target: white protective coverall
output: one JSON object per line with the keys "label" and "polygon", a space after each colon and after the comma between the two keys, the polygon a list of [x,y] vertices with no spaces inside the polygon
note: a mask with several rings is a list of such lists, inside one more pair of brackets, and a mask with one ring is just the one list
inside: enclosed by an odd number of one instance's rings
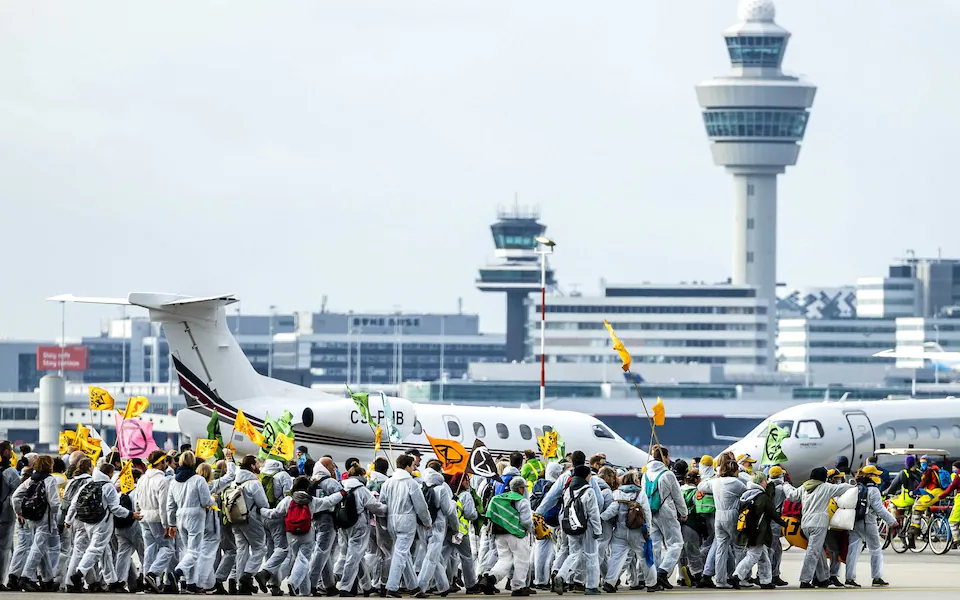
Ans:
{"label": "white protective coverall", "polygon": [[174,554],[173,540],[165,536],[165,531],[170,525],[167,503],[167,494],[169,483],[164,470],[150,467],[137,483],[134,506],[141,514],[142,519],[139,524],[144,542],[144,558],[142,569],[146,583],[152,587],[157,586],[154,591],[159,593],[160,579],[170,564]]}
{"label": "white protective coverall", "polygon": [[[263,522],[267,534],[266,543],[266,552],[267,560],[262,569],[271,575],[272,582],[276,585],[280,584],[281,569],[288,555],[288,544],[283,523],[271,520]],[[269,459],[264,462],[260,477],[262,482],[266,477],[272,478],[273,494],[272,505],[276,506],[282,498],[290,492],[293,481],[290,475],[283,469],[283,465],[279,460]]]}
{"label": "white protective coverall", "polygon": [[469,589],[475,588],[478,582],[475,562],[471,546],[471,532],[474,522],[479,516],[476,504],[470,491],[461,491],[458,497],[461,507],[462,516],[467,522],[467,532],[465,533],[457,527],[462,536],[459,545],[455,543],[454,536],[450,536],[446,542],[448,548],[444,548],[444,555],[450,557],[447,563],[447,579],[452,582],[456,576],[458,563],[462,573],[462,579],[465,587]]}
{"label": "white protective coverall", "polygon": [[530,565],[533,526],[532,513],[529,500],[526,496],[527,487],[525,481],[518,477],[516,486],[511,480],[510,485],[510,491],[523,495],[524,497],[514,502],[514,507],[518,510],[520,524],[525,528],[527,533],[522,539],[510,534],[498,534],[494,536],[497,550],[498,559],[494,566],[489,572],[489,576],[498,581],[509,575],[512,567],[511,590],[520,590],[527,587],[527,582]]}
{"label": "white protective coverall", "polygon": [[419,527],[428,527],[431,521],[427,505],[419,486],[410,473],[398,468],[381,488],[380,501],[387,507],[388,529],[394,540],[394,548],[386,587],[390,591],[398,591],[402,575],[410,583],[417,581],[411,554],[411,547]]}
{"label": "white protective coverall", "polygon": [[[365,559],[365,568],[370,578],[372,586],[385,586],[393,547],[393,541],[387,529],[387,518],[378,516],[370,520],[373,533]],[[377,471],[370,471],[367,486],[379,501],[381,487],[388,479],[387,475]]]}
{"label": "white protective coverall", "polygon": [[453,499],[452,491],[446,483],[442,474],[432,469],[428,468],[421,472],[421,479],[424,485],[431,489],[427,492],[432,495],[432,504],[439,509],[436,517],[430,525],[430,532],[426,539],[427,543],[423,563],[419,574],[418,587],[424,591],[430,589],[429,585],[431,580],[436,579],[437,588],[440,593],[446,592],[450,586],[446,573],[446,559],[450,554],[443,556],[444,543],[448,535],[455,535],[459,528],[459,522],[456,505]]}
{"label": "white protective coverall", "polygon": [[736,565],[734,549],[737,539],[737,522],[739,515],[739,505],[740,497],[746,489],[744,482],[738,477],[715,477],[707,481],[702,481],[698,486],[698,491],[713,495],[716,509],[715,523],[714,552],[715,560],[714,569],[716,586],[720,588],[730,588],[728,581],[732,575],[732,570]]}
{"label": "white protective coverall", "polygon": [[[545,539],[535,541],[534,560],[534,584],[542,586],[548,585],[555,553],[555,546],[561,532],[559,528],[555,528],[551,536]],[[544,478],[552,483],[550,492],[556,486],[556,482],[562,472],[562,465],[557,462],[551,462],[546,465]]]}
{"label": "white protective coverall", "polygon": [[[341,591],[350,591],[354,586],[368,546],[371,527],[368,515],[386,516],[386,507],[374,497],[372,493],[365,486],[365,480],[351,477],[343,482],[344,491],[354,495],[359,517],[356,523],[344,531],[345,543],[344,553],[345,558],[342,576],[338,586]],[[364,588],[365,592],[370,588]]]}
{"label": "white protective coverall", "polygon": [[[217,556],[222,537],[222,512],[212,509],[207,511],[201,545],[201,559],[198,566],[198,586],[202,589],[207,590],[214,589],[217,582],[214,560],[206,560],[206,557],[212,557]],[[224,489],[234,481],[237,470],[234,462],[230,459],[227,463],[227,470],[224,475],[209,482],[208,487],[215,504],[219,504],[220,495]]]}
{"label": "white protective coverall", "polygon": [[262,563],[265,552],[265,533],[260,514],[260,509],[269,507],[262,485],[256,475],[252,472],[241,468],[237,473],[234,484],[241,486],[248,513],[247,524],[233,524],[232,527],[237,546],[237,572],[240,576],[241,582],[245,580],[252,586],[252,577],[257,571]]}
{"label": "white protective coverall", "polygon": [[870,555],[871,573],[872,579],[883,579],[883,564],[882,541],[879,533],[877,517],[881,519],[889,526],[893,526],[897,519],[885,508],[880,492],[876,485],[871,484],[866,486],[867,494],[867,511],[864,519],[855,521],[854,527],[849,536],[849,543],[846,561],[846,580],[855,581],[856,577],[856,570],[859,556],[865,542]]}
{"label": "white protective coverall", "polygon": [[571,511],[575,510],[573,496],[574,492],[579,496],[587,522],[585,532],[580,535],[566,535],[569,553],[558,571],[557,579],[566,582],[572,581],[572,577],[582,568],[585,575],[584,585],[588,589],[598,589],[600,576],[598,546],[602,533],[598,496],[591,485],[585,492],[581,489],[585,483],[574,489],[574,485],[578,483],[575,478],[564,492],[562,498],[564,510],[568,507]]}
{"label": "white protective coverall", "polygon": [[[333,505],[328,509],[318,511],[315,515],[314,523],[316,544],[311,558],[310,571],[311,582],[314,587],[318,585],[327,591],[335,587],[334,568],[335,557],[333,552],[333,548],[337,538],[337,531],[334,526],[332,515]],[[330,474],[322,463],[318,462],[315,466],[313,476],[318,485],[317,496],[324,497],[337,494],[342,490],[342,486],[338,479]]]}
{"label": "white protective coverall", "polygon": [[[92,476],[84,486],[96,485],[101,488],[101,499],[106,512],[104,516],[97,524],[82,523],[76,516],[77,499],[83,492],[83,487],[74,498],[65,521],[72,527],[82,527],[85,535],[81,537],[75,529],[75,556],[80,556],[76,571],[70,574],[71,582],[76,587],[84,577],[88,577],[96,565],[103,564],[103,579],[108,585],[118,581],[110,547],[110,540],[113,534],[113,517],[129,517],[130,511],[119,505],[119,494],[109,478],[99,470],[95,470]],[[106,552],[107,560],[103,559]]]}
{"label": "white protective coverall", "polygon": [[642,479],[645,494],[648,488],[647,482],[657,482],[661,504],[660,510],[652,513],[652,522],[651,535],[659,573],[669,575],[675,569],[683,549],[683,537],[678,517],[687,517],[687,509],[676,475],[661,462],[655,460],[648,463]]}
{"label": "white protective coverall", "polygon": [[201,548],[206,521],[206,513],[213,503],[208,484],[203,477],[195,473],[195,469],[181,467],[176,470],[175,478],[169,485],[166,508],[168,513],[167,518],[170,526],[177,529],[176,535],[183,538],[183,552],[174,571],[183,575],[188,585],[196,587],[198,580],[198,562],[201,558]]}
{"label": "white protective coverall", "polygon": [[786,482],[783,486],[786,498],[802,504],[801,528],[807,537],[808,543],[800,574],[800,583],[812,583],[815,578],[819,581],[826,581],[829,577],[828,563],[824,551],[824,545],[829,525],[829,500],[838,497],[854,486],[847,484],[832,484],[812,479],[795,488]]}
{"label": "white protective coverall", "polygon": [[5,462],[0,468],[2,472],[0,476],[0,584],[6,583],[10,571],[11,561],[13,556],[14,534],[16,530],[14,524],[16,520],[11,497],[20,484],[20,478],[15,468]]}
{"label": "white protective coverall", "polygon": [[27,535],[31,542],[22,572],[22,578],[36,583],[38,570],[46,581],[52,580],[57,571],[59,556],[59,537],[57,521],[60,505],[60,498],[57,480],[46,473],[34,473],[31,477],[22,483],[13,494],[13,503],[16,514],[22,516],[22,503],[32,484],[43,485],[47,508],[40,520],[25,520],[26,530],[20,533]]}
{"label": "white protective coverall", "polygon": [[[615,588],[626,566],[628,556],[632,552],[638,560],[642,571],[645,585],[652,587],[658,582],[654,566],[649,566],[644,557],[644,547],[649,531],[649,524],[653,521],[647,498],[638,485],[624,485],[613,492],[613,500],[601,516],[604,519],[611,519],[615,526],[611,546],[611,553],[608,561],[605,582]],[[626,502],[634,500],[641,505],[646,523],[645,528],[635,529],[627,529],[626,522],[628,507]]]}

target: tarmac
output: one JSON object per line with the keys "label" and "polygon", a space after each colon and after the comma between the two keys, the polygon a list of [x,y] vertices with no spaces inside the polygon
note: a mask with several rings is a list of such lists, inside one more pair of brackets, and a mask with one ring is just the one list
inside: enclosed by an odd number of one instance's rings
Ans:
{"label": "tarmac", "polygon": [[[940,557],[930,552],[897,554],[889,549],[883,552],[885,561],[883,578],[891,585],[886,588],[872,588],[868,554],[864,552],[858,562],[859,582],[864,588],[835,588],[799,590],[798,576],[804,552],[795,548],[784,553],[781,568],[782,576],[791,585],[775,590],[761,590],[757,588],[738,590],[693,590],[676,587],[672,590],[652,595],[644,592],[632,592],[624,591],[616,594],[617,598],[679,596],[694,598],[736,594],[771,594],[782,600],[800,600],[809,594],[817,594],[820,600],[827,600],[844,596],[865,594],[879,596],[883,600],[916,600],[918,593],[960,594],[960,551],[952,551]],[[34,600],[47,600],[64,597],[64,593],[32,593],[25,595]],[[80,597],[87,599],[118,598],[117,594],[85,594]],[[539,592],[536,597],[555,597],[555,595]],[[496,597],[508,599],[510,593],[502,592]],[[154,594],[137,594],[138,597],[157,596]],[[567,593],[565,597],[582,595]],[[478,599],[485,596],[470,596],[469,598]],[[841,581],[845,572],[841,568]],[[264,599],[270,596],[258,595]]]}

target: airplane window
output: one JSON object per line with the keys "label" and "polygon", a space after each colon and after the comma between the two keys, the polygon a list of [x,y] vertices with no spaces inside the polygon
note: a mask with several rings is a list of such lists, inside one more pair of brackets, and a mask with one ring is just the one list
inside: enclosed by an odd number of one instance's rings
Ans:
{"label": "airplane window", "polygon": [[413,434],[418,435],[422,433],[422,426],[418,419],[416,420],[415,421],[414,426],[412,432]]}
{"label": "airplane window", "polygon": [[452,437],[456,438],[461,436],[461,430],[459,425],[456,421],[452,420],[448,420],[447,423],[448,434]]}
{"label": "airplane window", "polygon": [[940,437],[940,430],[937,426],[932,426],[930,430],[931,435],[933,439],[939,439]]}
{"label": "airplane window", "polygon": [[538,427],[534,427],[534,432],[535,434],[538,438],[543,436],[544,434],[542,429]]}
{"label": "airplane window", "polygon": [[918,438],[918,432],[916,428],[911,426],[910,428],[909,426],[907,431],[910,438],[910,439],[914,439],[914,440]]}
{"label": "airplane window", "polygon": [[530,427],[522,423],[519,428],[521,436],[524,440],[532,439],[532,433]]}
{"label": "airplane window", "polygon": [[506,425],[502,423],[497,423],[496,427],[498,435],[501,439],[506,439],[509,437],[509,433],[508,429]]}
{"label": "airplane window", "polygon": [[614,439],[614,435],[604,425],[600,424],[593,424],[593,432],[596,437],[601,438],[605,438]]}
{"label": "airplane window", "polygon": [[952,431],[952,435],[956,438],[960,438],[960,426],[956,425],[953,425],[951,429]]}
{"label": "airplane window", "polygon": [[554,430],[552,426],[546,425],[543,428],[543,432],[546,433],[553,432]]}
{"label": "airplane window", "polygon": [[796,437],[800,439],[819,439],[823,437],[823,430],[821,424],[817,421],[809,420],[807,421],[801,421],[797,423],[796,433]]}
{"label": "airplane window", "polygon": [[473,427],[474,427],[475,436],[479,439],[483,439],[485,436],[485,426],[479,422],[475,422]]}
{"label": "airplane window", "polygon": [[888,427],[885,431],[886,437],[888,441],[895,441],[896,439],[896,431],[892,428]]}

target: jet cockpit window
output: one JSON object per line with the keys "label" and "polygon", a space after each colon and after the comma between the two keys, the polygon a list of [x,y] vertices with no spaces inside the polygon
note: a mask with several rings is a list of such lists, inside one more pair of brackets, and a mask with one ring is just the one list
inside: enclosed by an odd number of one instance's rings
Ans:
{"label": "jet cockpit window", "polygon": [[478,439],[482,439],[486,436],[485,427],[481,422],[475,422],[473,426],[475,435]]}
{"label": "jet cockpit window", "polygon": [[418,435],[422,433],[422,426],[418,419],[416,419],[414,424],[412,432],[414,435]]}
{"label": "jet cockpit window", "polygon": [[[765,438],[769,429],[770,421],[764,421],[749,435],[746,437],[751,437]],[[790,437],[793,433],[794,422],[787,420],[774,421],[778,428],[786,429],[788,433],[786,437]]]}
{"label": "jet cockpit window", "polygon": [[605,426],[601,424],[593,424],[593,432],[596,438],[602,438],[615,439],[613,433]]}
{"label": "jet cockpit window", "polygon": [[501,439],[506,439],[509,437],[509,433],[508,429],[506,425],[502,423],[497,423],[496,427],[498,435]]}
{"label": "jet cockpit window", "polygon": [[797,439],[820,439],[823,437],[824,433],[822,426],[819,422],[814,420],[807,420],[797,422],[796,435]]}
{"label": "jet cockpit window", "polygon": [[519,428],[521,436],[524,440],[528,440],[532,439],[532,433],[530,428],[528,425],[522,424]]}

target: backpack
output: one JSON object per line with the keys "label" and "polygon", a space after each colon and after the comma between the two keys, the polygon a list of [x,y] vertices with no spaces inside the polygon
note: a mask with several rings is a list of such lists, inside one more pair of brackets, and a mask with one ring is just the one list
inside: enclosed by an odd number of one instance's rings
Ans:
{"label": "backpack", "polygon": [[531,509],[535,511],[537,509],[552,486],[553,482],[545,479],[538,479],[534,484],[531,492],[530,499]]}
{"label": "backpack", "polygon": [[84,485],[82,480],[72,479],[68,484],[61,500],[60,512],[58,516],[58,525],[62,525],[65,521],[66,515],[73,500],[77,495],[79,491]]}
{"label": "backpack", "polygon": [[655,479],[651,481],[647,477],[645,484],[645,493],[648,499],[651,511],[655,514],[658,513],[662,505],[662,500],[659,487],[659,479],[667,472],[664,470],[659,473]]}
{"label": "backpack", "polygon": [[748,531],[752,522],[754,520],[751,513],[755,503],[755,497],[760,494],[756,494],[745,500],[741,499],[739,505],[738,510],[737,531],[740,532]]}
{"label": "backpack", "polygon": [[421,484],[421,491],[426,502],[431,520],[430,526],[435,521],[439,513],[439,507],[435,499],[435,494],[430,493],[438,484],[431,485]]}
{"label": "backpack", "polygon": [[243,492],[243,487],[253,480],[249,480],[240,484],[234,483],[227,487],[223,495],[224,515],[227,523],[233,525],[238,525],[247,524],[249,517],[249,512]]}
{"label": "backpack", "polygon": [[569,499],[563,505],[561,513],[560,523],[564,532],[568,535],[579,536],[584,534],[587,529],[587,518],[582,503],[582,497],[586,491],[590,486],[588,484],[583,486],[578,490],[574,491],[568,488],[564,492],[565,496],[570,490]]}
{"label": "backpack", "polygon": [[509,491],[509,484],[510,480],[515,476],[509,474],[505,475],[501,475],[501,481],[494,484],[494,495],[499,495],[508,491]]}
{"label": "backpack", "polygon": [[941,489],[945,489],[949,487],[951,483],[951,473],[943,469],[938,469],[939,485]]}
{"label": "backpack", "polygon": [[103,501],[103,495],[102,490],[103,486],[109,482],[91,480],[78,492],[76,500],[76,515],[77,519],[84,523],[91,524],[96,524],[103,520],[106,515],[106,508]]}
{"label": "backpack", "polygon": [[[331,475],[324,475],[319,479],[311,483],[307,491],[312,497],[321,498],[328,496],[321,486],[321,483],[327,479],[332,479]],[[313,520],[319,520],[323,515],[331,513],[319,512],[313,515]]]}
{"label": "backpack", "polygon": [[291,502],[287,509],[287,513],[284,519],[285,532],[295,534],[304,534],[309,532],[311,527],[312,517],[309,504],[299,504],[291,500]]}
{"label": "backpack", "polygon": [[47,512],[48,506],[46,494],[45,478],[32,480],[27,489],[21,505],[21,513],[24,519],[35,521],[40,521]]}
{"label": "backpack", "polygon": [[262,485],[270,508],[275,508],[281,499],[276,497],[274,491],[274,473],[270,474],[260,474],[260,480]]}
{"label": "backpack", "polygon": [[537,513],[533,513],[534,534],[537,540],[543,540],[551,537],[552,533],[543,516]]}
{"label": "backpack", "polygon": [[642,505],[637,500],[639,493],[638,491],[633,500],[617,500],[617,502],[626,506],[627,511],[625,519],[626,528],[631,530],[642,528],[645,524],[645,515],[642,509]]}
{"label": "backpack", "polygon": [[354,492],[357,488],[353,488],[341,499],[340,503],[336,505],[333,511],[333,517],[334,527],[338,529],[347,529],[354,526],[359,519],[359,514],[356,499]]}
{"label": "backpack", "polygon": [[524,497],[519,494],[511,492],[506,494],[494,496],[486,513],[487,518],[492,522],[492,534],[498,535],[509,534],[519,538],[525,538],[526,530],[520,523],[519,513],[514,503]]}
{"label": "backpack", "polygon": [[133,513],[134,512],[133,501],[129,493],[120,494],[119,504],[131,513],[126,517],[121,518],[117,517],[114,518],[114,526],[118,529],[126,529],[132,526],[134,522]]}
{"label": "backpack", "polygon": [[858,495],[857,498],[857,503],[855,509],[855,521],[864,521],[868,510],[868,489],[866,485],[862,484],[857,484]]}

